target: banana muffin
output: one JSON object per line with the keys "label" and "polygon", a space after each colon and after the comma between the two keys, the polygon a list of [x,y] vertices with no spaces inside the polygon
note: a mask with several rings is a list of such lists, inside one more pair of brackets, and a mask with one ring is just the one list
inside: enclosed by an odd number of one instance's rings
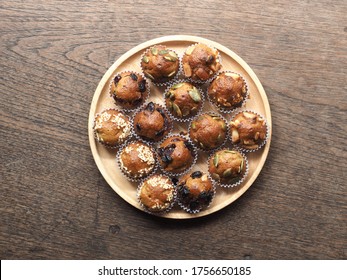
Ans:
{"label": "banana muffin", "polygon": [[100,113],[95,116],[93,127],[94,135],[97,141],[107,146],[115,147],[122,143],[130,136],[131,132],[131,126],[129,118],[116,109],[105,109]]}
{"label": "banana muffin", "polygon": [[175,174],[181,173],[189,170],[193,163],[195,158],[195,153],[193,145],[187,139],[183,137],[178,135],[174,135],[169,137],[162,142],[157,150],[159,158],[159,162],[163,170],[170,173]]}
{"label": "banana muffin", "polygon": [[198,43],[188,47],[185,52],[182,59],[183,72],[185,77],[190,78],[195,81],[200,81],[204,82],[211,78],[220,70],[221,66],[219,59],[219,55],[218,51],[209,47],[202,43]]}
{"label": "banana muffin", "polygon": [[184,175],[179,181],[177,187],[177,194],[178,202],[185,211],[195,213],[200,211],[205,208],[209,206],[214,196],[215,191],[212,183],[207,174],[199,171],[196,171],[189,174]]}
{"label": "banana muffin", "polygon": [[143,178],[150,174],[154,170],[156,161],[155,159],[155,155],[152,149],[147,145],[139,141],[135,141],[126,145],[120,152],[118,159],[120,167],[123,173],[131,179],[136,179]]}
{"label": "banana muffin", "polygon": [[175,201],[175,187],[169,177],[163,175],[155,174],[144,180],[140,185],[138,189],[138,198],[140,203],[147,211],[155,213],[162,212],[170,210],[173,205]]}
{"label": "banana muffin", "polygon": [[141,75],[135,72],[130,71],[126,71],[118,74],[115,76],[111,83],[110,92],[111,97],[115,100],[115,103],[124,109],[132,110],[137,108],[144,103],[149,94],[146,81]]}
{"label": "banana muffin", "polygon": [[245,81],[239,74],[231,72],[222,72],[213,80],[208,89],[208,95],[211,102],[221,109],[232,110],[238,107],[241,107],[247,95],[247,86]]}
{"label": "banana muffin", "polygon": [[203,103],[201,95],[199,91],[195,86],[190,83],[186,82],[180,82],[171,86],[165,93],[165,103],[167,108],[171,113],[175,117],[179,119],[189,118],[197,114]]}
{"label": "banana muffin", "polygon": [[177,54],[173,51],[162,45],[155,45],[146,50],[146,51],[142,57],[141,62],[141,67],[145,76],[151,80],[155,83],[165,83],[171,80],[175,77],[179,70],[179,60]]}
{"label": "banana muffin", "polygon": [[212,113],[206,113],[201,115],[192,121],[189,128],[189,137],[197,147],[203,150],[209,150],[214,149],[222,145],[226,138],[227,131],[227,127],[226,123],[222,118],[222,117],[216,114]]}
{"label": "banana muffin", "polygon": [[230,132],[232,143],[239,145],[242,148],[246,150],[255,150],[259,148],[265,144],[267,135],[267,126],[266,122],[262,116],[252,112],[244,111],[239,113],[234,117],[230,123]]}
{"label": "banana muffin", "polygon": [[152,141],[159,141],[165,137],[168,134],[172,127],[172,122],[168,115],[167,111],[159,105],[150,101],[145,107],[145,108],[141,110],[135,115],[133,123],[135,133],[139,136],[145,140]]}
{"label": "banana muffin", "polygon": [[240,181],[244,176],[247,169],[246,159],[244,157],[240,152],[233,150],[228,149],[224,149],[214,153],[210,158],[208,164],[208,169],[211,176],[214,180],[222,184],[227,185],[232,185]]}

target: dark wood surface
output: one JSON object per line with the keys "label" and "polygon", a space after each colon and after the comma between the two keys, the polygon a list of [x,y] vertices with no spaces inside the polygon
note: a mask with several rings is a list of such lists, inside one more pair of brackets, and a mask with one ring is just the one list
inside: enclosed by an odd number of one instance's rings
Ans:
{"label": "dark wood surface", "polygon": [[[0,259],[346,259],[347,245],[347,206],[346,195],[347,165],[347,96],[346,85],[347,63],[347,1],[203,1],[172,1],[168,5],[159,1],[47,1],[0,1],[1,68],[0,85],[1,176]],[[95,165],[88,142],[87,128],[89,108],[96,86],[105,72],[120,55],[142,42],[158,37],[176,34],[196,35],[219,42],[240,55],[253,69],[261,81],[269,98],[273,120],[273,138],[268,159],[259,177],[248,191],[237,201],[221,211],[201,219],[180,221],[157,218],[144,213],[129,205],[108,186]]]}

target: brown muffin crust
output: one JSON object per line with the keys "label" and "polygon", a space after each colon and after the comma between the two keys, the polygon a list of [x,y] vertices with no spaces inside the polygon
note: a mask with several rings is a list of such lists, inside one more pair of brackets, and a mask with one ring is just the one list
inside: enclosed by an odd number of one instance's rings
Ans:
{"label": "brown muffin crust", "polygon": [[166,82],[175,77],[179,70],[179,60],[177,54],[173,51],[162,45],[156,45],[149,48],[145,53],[142,58],[141,62],[141,66],[143,70],[144,75],[156,83],[161,83]]}
{"label": "brown muffin crust", "polygon": [[139,141],[137,141],[126,145],[120,153],[119,158],[120,167],[123,173],[124,173],[131,178],[137,179],[138,178],[142,178],[146,176],[152,172],[155,166],[155,155],[151,148],[147,145]]}
{"label": "brown muffin crust", "polygon": [[225,140],[227,131],[227,127],[225,121],[218,115],[213,114],[209,113],[206,113],[201,115],[196,119],[191,122],[189,130],[189,134],[190,138],[196,146],[204,150],[209,150],[214,149],[220,146]]}
{"label": "brown muffin crust", "polygon": [[247,87],[245,82],[239,74],[229,72],[225,72],[220,74],[213,80],[208,89],[208,93],[210,100],[218,106],[222,108],[229,109],[240,107],[245,99],[247,94]]}
{"label": "brown muffin crust", "polygon": [[152,212],[161,212],[170,209],[174,201],[175,197],[175,188],[172,182],[167,176],[155,174],[146,179],[141,185],[138,192],[138,196],[140,201],[144,207],[148,210]]}
{"label": "brown muffin crust", "polygon": [[173,116],[179,118],[183,118],[190,117],[196,114],[202,105],[202,100],[201,95],[197,88],[190,83],[186,82],[182,82],[173,85],[165,94],[165,100],[166,106]]}
{"label": "brown muffin crust", "polygon": [[159,161],[163,169],[168,172],[175,173],[179,173],[184,171],[191,167],[194,160],[194,152],[193,147],[189,141],[183,137],[179,136],[171,136],[164,140],[161,144],[157,151],[159,157]]}
{"label": "brown muffin crust", "polygon": [[197,81],[206,81],[212,77],[218,72],[221,67],[218,56],[218,51],[211,48],[199,42],[198,44],[188,47],[184,54],[182,61],[183,67],[183,71],[185,76]]}
{"label": "brown muffin crust", "polygon": [[146,107],[135,115],[134,120],[134,127],[135,133],[143,138],[143,139],[151,141],[158,141],[162,139],[167,135],[171,128],[172,123],[166,111],[159,105],[152,102],[149,102]]}
{"label": "brown muffin crust", "polygon": [[205,173],[199,171],[195,171],[185,175],[179,180],[177,187],[177,195],[180,203],[189,211],[198,211],[208,206],[212,200],[214,195],[214,189],[211,181]]}
{"label": "brown muffin crust", "polygon": [[223,184],[233,184],[240,180],[244,175],[246,171],[246,165],[245,160],[242,154],[237,151],[229,150],[230,149],[226,149],[219,151],[215,152],[210,158],[209,163],[209,172],[212,178],[217,181]]}
{"label": "brown muffin crust", "polygon": [[110,91],[110,95],[114,99],[116,104],[126,109],[134,109],[141,105],[144,102],[148,95],[146,80],[139,74],[135,72],[130,71],[126,71],[115,76],[115,77],[112,81]]}
{"label": "brown muffin crust", "polygon": [[96,115],[94,122],[93,129],[95,138],[101,143],[113,147],[118,145],[125,141],[130,135],[131,131],[131,126],[129,118],[117,110],[115,109],[107,109]]}
{"label": "brown muffin crust", "polygon": [[245,111],[237,114],[230,123],[231,139],[234,144],[239,144],[242,148],[251,150],[259,148],[263,144],[266,139],[267,131],[266,121],[260,116],[254,113]]}

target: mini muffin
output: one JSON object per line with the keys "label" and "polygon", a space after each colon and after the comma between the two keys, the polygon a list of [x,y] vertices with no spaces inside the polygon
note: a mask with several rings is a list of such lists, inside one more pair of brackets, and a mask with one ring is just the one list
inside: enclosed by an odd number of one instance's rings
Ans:
{"label": "mini muffin", "polygon": [[111,97],[115,100],[115,103],[125,109],[133,110],[140,106],[145,101],[148,96],[148,92],[146,80],[140,74],[131,71],[127,71],[117,74],[111,83],[110,92]]}
{"label": "mini muffin", "polygon": [[145,140],[154,141],[158,141],[164,138],[168,133],[171,129],[172,125],[172,121],[170,119],[166,110],[159,105],[152,102],[149,102],[145,108],[141,110],[135,115],[133,123],[135,132],[136,134]]}
{"label": "mini muffin", "polygon": [[173,116],[179,119],[188,118],[193,116],[197,114],[203,103],[201,95],[199,91],[195,86],[190,83],[186,82],[181,82],[173,85],[166,91],[165,96],[165,100],[166,106]]}
{"label": "mini muffin", "polygon": [[184,76],[191,79],[195,81],[200,81],[204,82],[211,78],[218,72],[221,67],[219,60],[219,55],[218,51],[207,46],[201,43],[198,43],[187,48],[183,56],[182,61]]}
{"label": "mini muffin", "polygon": [[122,143],[130,136],[131,132],[131,126],[129,118],[117,110],[115,109],[106,109],[100,113],[95,116],[93,128],[95,138],[101,143],[107,146],[114,147]]}
{"label": "mini muffin", "polygon": [[247,86],[245,81],[239,74],[230,72],[221,73],[213,80],[208,89],[208,95],[211,101],[212,102],[221,109],[232,110],[238,107],[241,107],[247,95]]}
{"label": "mini muffin", "polygon": [[246,160],[243,155],[239,152],[234,150],[224,149],[214,153],[210,158],[208,164],[209,172],[214,180],[222,184],[230,186],[238,182],[243,178],[245,174],[247,169],[247,165]]}
{"label": "mini muffin", "polygon": [[263,146],[266,140],[267,134],[267,125],[265,120],[259,115],[252,112],[244,111],[239,113],[234,117],[230,123],[230,131],[231,139],[233,143],[238,145],[246,150],[255,150]]}
{"label": "mini muffin", "polygon": [[196,171],[189,174],[184,175],[179,181],[177,187],[177,193],[178,201],[182,208],[189,212],[196,213],[209,206],[214,196],[215,191],[212,183],[207,174],[205,174],[199,171]]}
{"label": "mini muffin", "polygon": [[206,113],[201,115],[197,118],[191,122],[189,129],[189,134],[190,138],[196,146],[204,150],[209,150],[214,149],[222,145],[226,139],[227,127],[226,122],[222,118],[222,117],[213,113]]}
{"label": "mini muffin", "polygon": [[156,45],[146,50],[146,51],[142,57],[141,62],[141,67],[145,76],[152,80],[155,83],[165,83],[169,81],[175,77],[179,70],[179,60],[177,54],[173,51],[162,45]]}
{"label": "mini muffin", "polygon": [[171,136],[164,140],[160,145],[157,151],[159,158],[159,162],[163,170],[170,173],[175,174],[182,173],[180,172],[188,171],[192,165],[195,159],[195,153],[194,149],[192,145],[188,140],[181,136]]}
{"label": "mini muffin", "polygon": [[175,200],[175,187],[172,182],[167,176],[163,175],[156,174],[151,176],[145,180],[141,183],[138,189],[138,197],[141,204],[147,211],[156,213],[170,210]]}
{"label": "mini muffin", "polygon": [[132,179],[137,179],[142,178],[150,174],[154,170],[156,161],[155,160],[155,155],[152,149],[147,145],[139,141],[135,141],[126,145],[120,152],[118,159],[119,159],[119,164],[122,171],[127,176]]}

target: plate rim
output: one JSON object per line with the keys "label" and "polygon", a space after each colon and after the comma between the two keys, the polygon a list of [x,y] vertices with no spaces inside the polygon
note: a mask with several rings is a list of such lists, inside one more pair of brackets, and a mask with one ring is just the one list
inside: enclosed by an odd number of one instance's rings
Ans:
{"label": "plate rim", "polygon": [[[244,186],[235,193],[236,195],[234,200],[230,202],[226,200],[219,205],[218,209],[212,212],[207,209],[196,214],[182,213],[175,213],[175,215],[169,212],[165,215],[157,215],[160,217],[174,219],[191,219],[206,216],[219,211],[234,202],[240,197],[251,187],[263,168],[269,152],[272,135],[272,120],[270,106],[266,93],[259,79],[250,66],[239,56],[233,51],[217,42],[202,37],[187,35],[170,35],[149,40],[138,45],[132,48],[119,57],[108,69],[101,78],[95,91],[90,106],[88,121],[88,127],[89,145],[91,149],[94,161],[103,177],[110,187],[123,199],[128,203],[138,209],[143,211],[140,207],[133,204],[128,198],[123,196],[123,194],[117,190],[121,188],[111,179],[103,168],[101,158],[96,156],[96,152],[97,148],[92,129],[97,103],[104,88],[108,80],[117,67],[129,58],[141,50],[145,49],[152,45],[175,41],[176,42],[180,42],[184,41],[194,43],[203,43],[214,47],[231,57],[249,74],[258,90],[261,97],[266,114],[266,118],[269,129],[267,143],[262,149],[263,156],[261,157],[257,166],[258,172],[254,172],[247,181],[248,187]],[[116,188],[112,185],[114,184],[118,187]]]}

